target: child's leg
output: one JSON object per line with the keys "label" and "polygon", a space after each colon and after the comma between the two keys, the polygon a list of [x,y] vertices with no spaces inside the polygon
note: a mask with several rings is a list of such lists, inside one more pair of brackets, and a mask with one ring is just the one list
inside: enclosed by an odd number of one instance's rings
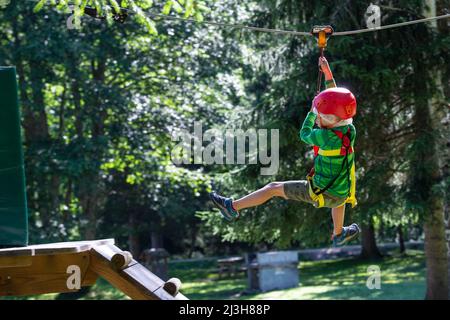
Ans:
{"label": "child's leg", "polygon": [[334,227],[334,235],[339,235],[342,233],[344,221],[345,213],[345,204],[339,207],[333,208],[332,209],[332,216]]}
{"label": "child's leg", "polygon": [[287,199],[284,190],[284,182],[273,182],[268,184],[264,187],[244,197],[237,200],[232,203],[233,208],[238,211],[243,209],[260,205],[264,203],[274,197],[281,197]]}
{"label": "child's leg", "polygon": [[347,227],[343,227],[344,218],[345,214],[345,204],[339,207],[332,208],[332,215],[334,226],[334,230],[332,238],[334,248],[335,247],[339,247],[344,245],[349,242],[356,237],[360,233],[360,229],[358,225],[354,223]]}

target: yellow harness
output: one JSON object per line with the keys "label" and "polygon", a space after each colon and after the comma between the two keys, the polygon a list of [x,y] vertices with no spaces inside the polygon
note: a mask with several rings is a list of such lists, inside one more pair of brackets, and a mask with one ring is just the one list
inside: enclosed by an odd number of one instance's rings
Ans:
{"label": "yellow harness", "polygon": [[[350,170],[350,178],[351,182],[349,195],[345,201],[342,204],[350,203],[353,209],[357,205],[356,194],[356,187],[355,166],[354,161]],[[312,200],[317,203],[317,208],[324,207],[324,198],[322,193],[318,195],[313,191],[312,184],[313,176],[309,175],[308,174],[307,178],[309,182],[309,194]],[[341,156],[341,149],[325,150],[319,149],[318,154],[326,157]]]}

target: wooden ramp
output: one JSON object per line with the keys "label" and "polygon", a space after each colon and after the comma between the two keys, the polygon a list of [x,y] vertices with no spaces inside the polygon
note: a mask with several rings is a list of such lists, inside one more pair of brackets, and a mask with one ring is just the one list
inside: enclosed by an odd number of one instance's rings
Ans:
{"label": "wooden ramp", "polygon": [[15,296],[51,293],[76,292],[80,287],[91,286],[95,283],[99,276],[105,279],[132,299],[147,300],[186,300],[187,298],[179,292],[181,284],[180,280],[173,278],[165,282],[136,261],[129,252],[123,251],[114,245],[114,239],[107,239],[103,240],[56,243],[16,248],[0,249],[0,296]]}

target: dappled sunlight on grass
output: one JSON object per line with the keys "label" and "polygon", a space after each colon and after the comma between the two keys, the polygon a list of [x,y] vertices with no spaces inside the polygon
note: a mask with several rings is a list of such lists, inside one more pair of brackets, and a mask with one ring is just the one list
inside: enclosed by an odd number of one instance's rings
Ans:
{"label": "dappled sunlight on grass", "polygon": [[[381,260],[373,261],[360,260],[351,258],[335,260],[313,261],[301,261],[299,265],[300,284],[297,288],[260,293],[245,294],[247,287],[247,278],[242,272],[238,277],[218,279],[217,264],[215,260],[169,262],[169,277],[179,277],[183,283],[181,292],[191,300],[217,300],[234,299],[269,300],[350,299],[354,300],[363,299],[405,300],[424,299],[426,287],[425,278],[425,260],[423,252],[417,251],[408,251],[408,255],[392,255]],[[104,280],[100,278],[87,294],[79,299],[112,300],[130,299]],[[366,285],[368,275],[367,268],[372,265],[377,265],[381,272],[381,289],[369,290]],[[58,298],[58,294],[49,294],[26,297],[13,297],[8,299],[50,300]]]}
{"label": "dappled sunlight on grass", "polygon": [[[204,276],[204,280],[195,279],[194,263],[191,264],[191,268],[184,266],[180,269],[180,274],[190,268],[191,273],[183,273],[191,278],[183,278],[183,291],[190,299],[254,299],[258,300],[273,299],[293,300],[298,299],[304,300],[311,299],[398,299],[423,299],[425,292],[425,264],[423,252],[411,251],[406,255],[392,255],[381,260],[373,261],[360,260],[351,258],[347,259],[316,261],[303,261],[299,263],[300,287],[289,289],[256,294],[245,294],[246,284],[246,278],[222,280],[210,280],[217,279],[214,269],[214,263],[203,264],[198,272]],[[366,285],[368,275],[367,268],[372,265],[379,266],[381,273],[381,289],[369,290]],[[171,272],[179,273],[174,264]]]}
{"label": "dappled sunlight on grass", "polygon": [[245,279],[234,279],[230,280],[210,281],[197,282],[193,283],[184,283],[183,285],[182,292],[191,299],[195,300],[198,299],[200,300],[205,299],[232,299],[236,295],[243,291],[246,287],[246,283]]}
{"label": "dappled sunlight on grass", "polygon": [[317,295],[325,293],[329,291],[333,290],[334,286],[318,286],[314,287],[300,287],[284,290],[273,291],[259,294],[245,297],[242,298],[253,300],[303,300],[314,299]]}
{"label": "dappled sunlight on grass", "polygon": [[55,300],[55,298],[59,295],[57,294],[43,294],[41,295],[26,296],[16,297],[0,297],[0,300]]}
{"label": "dappled sunlight on grass", "polygon": [[169,277],[176,277],[181,279],[185,281],[192,279],[207,279],[212,280],[217,279],[218,275],[216,271],[217,266],[217,262],[214,260],[202,260],[204,261],[184,262],[178,262],[174,261],[169,263]]}
{"label": "dappled sunlight on grass", "polygon": [[356,300],[367,299],[375,300],[379,299],[384,300],[408,300],[423,299],[425,294],[425,282],[410,282],[412,283],[384,284],[383,283],[380,290],[370,290],[364,285],[359,284],[355,285],[329,286],[301,286],[297,288],[263,293],[246,297],[246,299],[259,300],[297,300],[322,299],[326,300],[335,299]]}
{"label": "dappled sunlight on grass", "polygon": [[96,283],[91,289],[88,294],[79,300],[129,300],[130,298],[117,289],[111,285],[105,280],[101,278],[99,278]]}

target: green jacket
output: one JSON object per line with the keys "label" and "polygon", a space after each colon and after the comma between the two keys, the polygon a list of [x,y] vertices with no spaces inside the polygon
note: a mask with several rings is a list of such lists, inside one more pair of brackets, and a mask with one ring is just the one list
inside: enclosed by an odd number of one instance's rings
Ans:
{"label": "green jacket", "polygon": [[[313,112],[309,112],[303,124],[299,134],[302,141],[308,144],[317,146],[324,150],[340,149],[342,145],[342,141],[332,130],[338,130],[345,134],[350,127],[351,146],[354,146],[356,135],[356,130],[353,124],[327,129],[313,129],[314,124],[317,116]],[[314,186],[322,189],[338,174],[341,169],[345,156],[338,156],[328,157],[319,155],[314,159],[315,172],[313,180]],[[342,171],[334,183],[326,192],[334,196],[344,198],[348,196],[350,188],[347,169],[345,165]],[[349,170],[354,163],[354,152],[348,155]],[[335,86],[333,81],[328,87]]]}

